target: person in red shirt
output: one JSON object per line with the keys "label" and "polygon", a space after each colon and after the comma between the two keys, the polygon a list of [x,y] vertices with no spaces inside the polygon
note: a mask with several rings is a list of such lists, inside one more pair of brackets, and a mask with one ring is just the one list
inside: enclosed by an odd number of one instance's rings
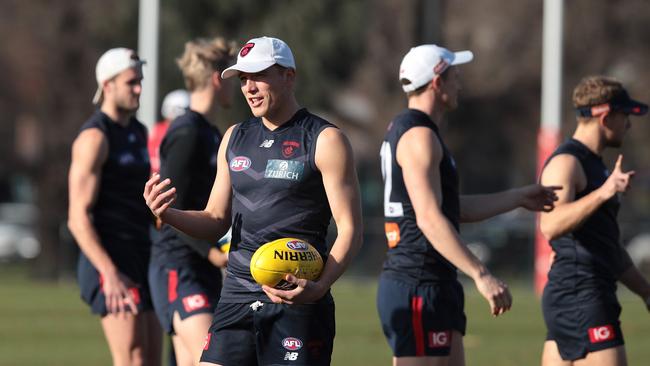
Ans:
{"label": "person in red shirt", "polygon": [[162,141],[172,120],[184,114],[189,107],[190,101],[190,95],[185,89],[177,89],[168,93],[163,100],[161,111],[163,118],[163,120],[157,122],[151,130],[148,142],[148,149],[151,167],[151,172],[155,173],[159,172],[160,166],[159,148]]}

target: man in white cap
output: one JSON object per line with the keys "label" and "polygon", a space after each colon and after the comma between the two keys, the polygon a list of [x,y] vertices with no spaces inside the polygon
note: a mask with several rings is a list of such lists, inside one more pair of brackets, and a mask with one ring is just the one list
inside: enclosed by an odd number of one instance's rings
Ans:
{"label": "man in white cap", "polygon": [[[329,289],[343,272],[361,245],[362,227],[359,190],[350,143],[344,134],[335,126],[300,107],[295,97],[296,64],[287,44],[277,38],[262,37],[249,40],[239,52],[236,64],[223,71],[223,78],[237,76],[244,96],[254,117],[228,129],[219,148],[217,174],[207,207],[199,211],[182,211],[168,207],[174,200],[175,192],[169,180],[161,181],[157,175],[146,183],[144,195],[152,212],[163,221],[192,236],[212,240],[221,237],[232,224],[232,235],[227,273],[213,323],[207,336],[201,361],[206,365],[255,365],[259,364],[330,365],[335,328],[333,300]],[[309,281],[288,274],[284,279],[284,290],[258,285],[252,278],[249,267],[252,254],[265,243],[288,236],[311,243],[326,261],[319,280]],[[325,237],[331,217],[337,226],[337,237],[328,254]]]}
{"label": "man in white cap", "polygon": [[160,171],[160,162],[159,147],[172,121],[178,117],[184,115],[187,111],[190,105],[190,94],[187,90],[181,89],[177,89],[168,93],[163,99],[161,110],[161,114],[163,118],[154,125],[152,130],[149,135],[148,148],[152,173]]}
{"label": "man in white cap", "polygon": [[147,150],[146,128],[132,116],[139,107],[143,63],[131,49],[115,48],[103,54],[96,65],[97,91],[93,100],[99,107],[82,127],[72,146],[72,159],[69,174],[69,212],[68,226],[81,250],[78,267],[78,277],[82,299],[90,306],[93,313],[101,316],[101,322],[111,353],[114,365],[159,365],[161,356],[161,330],[154,312],[148,286],[147,271],[151,247],[148,230],[152,222],[150,213],[140,194],[142,186],[149,177],[150,168]]}
{"label": "man in white cap", "polygon": [[470,51],[453,52],[435,45],[423,45],[411,49],[405,56],[400,66],[399,79],[408,99],[408,108],[395,117],[389,125],[381,149],[381,165],[385,184],[384,199],[385,230],[388,243],[387,257],[380,277],[377,298],[378,311],[384,332],[394,356],[393,365],[464,365],[463,337],[466,325],[463,289],[457,278],[457,268],[473,279],[479,291],[489,303],[492,314],[498,316],[510,309],[513,300],[505,284],[493,276],[462,242],[459,233],[459,223],[482,220],[519,207],[537,211],[552,209],[555,196],[553,188],[532,185],[495,194],[468,196],[459,195],[457,170],[452,156],[443,141],[439,129],[445,114],[457,107],[460,85],[457,65],[469,62],[474,58]]}

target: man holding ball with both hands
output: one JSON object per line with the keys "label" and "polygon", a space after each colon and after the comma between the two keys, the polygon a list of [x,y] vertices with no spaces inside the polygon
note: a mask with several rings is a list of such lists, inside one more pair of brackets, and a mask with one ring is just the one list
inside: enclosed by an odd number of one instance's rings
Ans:
{"label": "man holding ball with both hands", "polygon": [[[362,226],[359,190],[350,143],[344,134],[335,126],[300,107],[295,97],[296,65],[291,51],[285,42],[275,38],[262,37],[249,40],[239,51],[237,63],[223,71],[222,78],[239,76],[241,90],[254,117],[227,130],[218,152],[218,172],[205,210],[185,211],[170,208],[175,196],[171,181],[155,175],[145,184],[144,196],[151,211],[164,222],[194,237],[210,240],[221,237],[232,224],[232,237],[226,279],[213,323],[207,336],[201,361],[201,365],[246,365],[265,364],[330,365],[335,330],[334,303],[329,289],[344,271],[361,246]],[[297,286],[291,290],[281,290],[258,285],[252,278],[249,267],[251,256],[262,244],[284,237],[294,237],[312,244],[326,261],[318,281],[310,281],[287,275],[285,280]],[[337,237],[328,254],[325,239],[331,217],[336,222]]]}

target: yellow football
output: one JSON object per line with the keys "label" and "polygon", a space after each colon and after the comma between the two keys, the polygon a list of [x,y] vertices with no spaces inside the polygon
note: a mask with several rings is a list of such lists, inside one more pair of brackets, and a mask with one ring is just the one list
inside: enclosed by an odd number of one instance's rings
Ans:
{"label": "yellow football", "polygon": [[307,279],[312,281],[318,279],[321,273],[323,266],[323,261],[318,251],[310,244],[305,241],[294,238],[282,238],[267,243],[259,247],[252,256],[250,264],[250,270],[253,277],[257,283],[284,290],[293,288],[294,286],[284,280],[285,275],[290,273],[299,278]]}

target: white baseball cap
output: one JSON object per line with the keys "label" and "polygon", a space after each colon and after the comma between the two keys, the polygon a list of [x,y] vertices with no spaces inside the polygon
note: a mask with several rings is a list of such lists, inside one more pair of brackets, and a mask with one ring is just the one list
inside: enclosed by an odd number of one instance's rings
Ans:
{"label": "white baseball cap", "polygon": [[183,89],[178,89],[170,92],[165,96],[162,103],[161,112],[162,115],[165,119],[172,120],[179,116],[184,115],[190,105],[190,96],[189,92]]}
{"label": "white baseball cap", "polygon": [[255,38],[248,41],[239,51],[236,64],[226,69],[222,73],[222,78],[225,79],[236,75],[240,72],[253,73],[262,71],[276,64],[285,67],[295,69],[295,63],[293,55],[288,45],[280,39],[265,36],[263,37]]}
{"label": "white baseball cap", "polygon": [[94,96],[93,101],[94,104],[98,104],[102,97],[103,89],[102,84],[107,80],[109,80],[127,69],[140,66],[146,62],[144,60],[140,60],[135,51],[127,48],[114,48],[105,52],[99,59],[96,66],[96,79],[98,84],[98,88]]}
{"label": "white baseball cap", "polygon": [[400,65],[399,78],[400,81],[405,79],[411,82],[402,85],[404,92],[408,92],[416,90],[429,82],[436,76],[440,75],[451,66],[470,62],[473,58],[473,53],[469,51],[452,52],[444,48],[431,44],[417,46],[411,49],[404,57]]}

